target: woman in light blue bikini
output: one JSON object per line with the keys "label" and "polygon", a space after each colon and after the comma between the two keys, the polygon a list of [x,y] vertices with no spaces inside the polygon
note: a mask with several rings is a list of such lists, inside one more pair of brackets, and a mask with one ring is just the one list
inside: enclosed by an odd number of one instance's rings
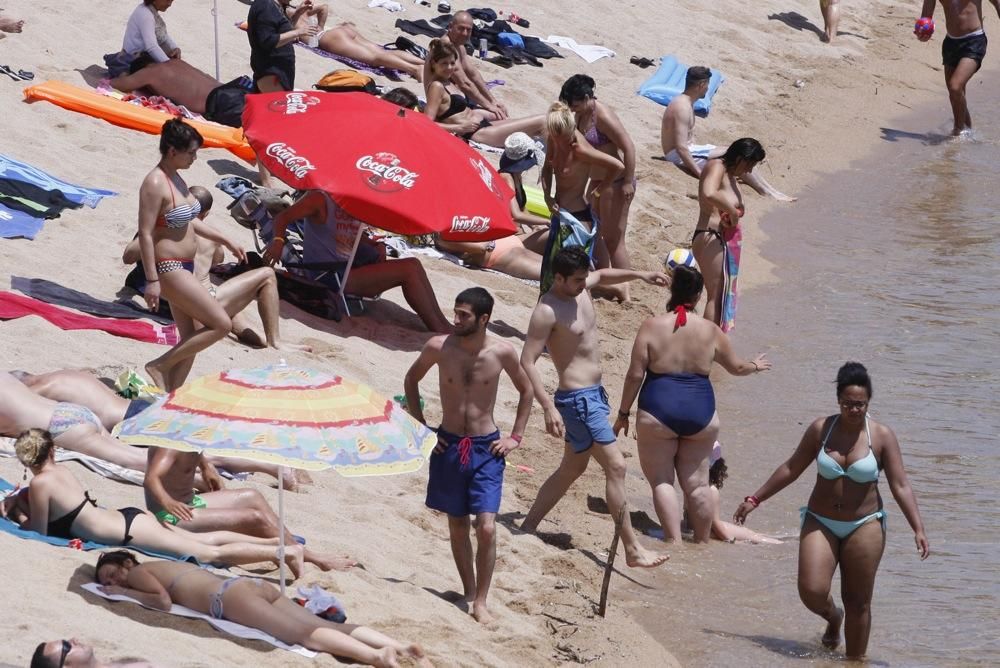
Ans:
{"label": "woman in light blue bikini", "polygon": [[[886,515],[877,485],[880,470],[884,471],[892,494],[914,532],[917,550],[922,560],[929,556],[929,547],[915,495],[909,484],[896,437],[891,428],[869,419],[867,410],[872,394],[871,380],[864,365],[849,361],[841,367],[837,376],[837,394],[840,414],[815,420],[806,431],[797,449],[753,495],[747,497],[734,514],[734,521],[741,525],[757,506],[792,483],[815,461],[818,475],[807,506],[801,510],[802,524],[800,539],[798,586],[801,599],[808,609],[829,622],[822,643],[831,649],[839,646],[840,626],[844,623],[847,657],[856,659],[866,655],[871,623],[870,606],[876,573],[885,545]],[[839,564],[841,574],[843,611],[836,606],[830,592],[832,577]]]}
{"label": "woman in light blue bikini", "polygon": [[96,567],[96,578],[103,592],[110,595],[125,595],[148,607],[168,611],[174,603],[218,619],[224,619],[265,632],[287,644],[298,644],[308,649],[354,660],[360,663],[377,666],[399,666],[399,658],[406,655],[423,667],[431,665],[419,645],[400,642],[367,627],[327,621],[311,613],[282,595],[276,587],[263,580],[245,577],[223,578],[187,562],[151,561],[141,564],[127,549],[101,554]]}

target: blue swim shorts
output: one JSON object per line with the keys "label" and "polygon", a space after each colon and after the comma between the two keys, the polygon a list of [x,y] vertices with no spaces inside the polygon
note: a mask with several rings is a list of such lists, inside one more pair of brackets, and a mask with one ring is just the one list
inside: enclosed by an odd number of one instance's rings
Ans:
{"label": "blue swim shorts", "polygon": [[437,429],[439,441],[447,446],[443,453],[432,453],[429,462],[429,474],[426,501],[428,507],[456,517],[487,512],[496,514],[499,510],[506,462],[504,457],[493,455],[490,450],[491,444],[500,438],[500,431],[484,436],[464,437],[452,434],[442,429]]}
{"label": "blue swim shorts", "polygon": [[586,452],[595,442],[602,445],[614,443],[616,439],[609,421],[611,411],[607,393],[601,384],[573,390],[558,390],[554,396],[554,404],[563,419],[565,427],[565,439],[577,454]]}

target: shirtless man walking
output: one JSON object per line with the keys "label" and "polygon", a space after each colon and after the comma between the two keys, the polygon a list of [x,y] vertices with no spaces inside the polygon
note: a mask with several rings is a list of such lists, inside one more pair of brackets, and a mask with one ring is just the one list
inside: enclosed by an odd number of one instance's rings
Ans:
{"label": "shirtless man walking", "polygon": [[[718,147],[709,144],[696,146],[693,142],[696,117],[694,107],[695,102],[708,94],[711,72],[709,68],[701,66],[691,66],[687,72],[684,92],[674,98],[665,109],[661,123],[661,146],[665,160],[674,164],[687,174],[697,179],[708,160],[719,157],[726,152],[727,147]],[[769,196],[779,201],[791,202],[797,199],[780,192],[760,176],[748,173],[740,179],[762,196]]]}
{"label": "shirtless man walking", "polygon": [[[495,98],[466,50],[466,45],[471,38],[473,31],[473,16],[468,12],[463,10],[455,13],[442,40],[454,45],[458,53],[458,62],[451,80],[469,100],[481,108],[490,111],[497,117],[493,120],[503,120],[509,117],[505,106]],[[429,62],[425,66],[423,80],[429,81]]]}
{"label": "shirtless man walking", "polygon": [[[146,507],[162,523],[194,532],[231,531],[264,538],[279,538],[283,532],[286,545],[295,545],[295,538],[286,528],[281,526],[278,518],[260,492],[250,488],[224,489],[221,479],[214,467],[201,453],[183,452],[165,448],[149,447],[144,487]],[[357,563],[347,557],[325,559],[306,549],[303,554],[306,561],[315,564],[323,570],[348,570]],[[195,494],[195,476],[199,469],[209,491]]]}
{"label": "shirtless man walking", "polygon": [[[972,122],[967,104],[966,87],[974,74],[980,69],[987,50],[987,39],[983,26],[982,0],[942,0],[946,23],[947,34],[942,43],[942,55],[945,79],[954,118],[952,134],[956,136],[972,129]],[[924,0],[920,18],[932,19],[937,4],[936,0]],[[918,39],[925,42],[931,39],[933,30],[924,32],[917,31]],[[1000,0],[988,0],[995,7],[1000,17]]]}
{"label": "shirtless man walking", "polygon": [[[464,602],[472,605],[472,616],[482,624],[492,619],[486,604],[496,559],[496,538],[495,519],[500,505],[506,455],[520,445],[532,405],[532,386],[519,364],[516,351],[510,344],[487,336],[487,325],[491,316],[494,300],[484,288],[474,287],[463,291],[455,298],[454,333],[431,338],[406,374],[404,385],[408,410],[415,419],[425,422],[420,405],[419,382],[434,365],[438,366],[442,417],[437,446],[431,455],[426,506],[447,514],[452,551],[464,589]],[[494,422],[493,415],[501,372],[506,372],[520,394],[514,424],[509,436],[503,437]],[[474,568],[469,515],[474,513],[477,544]]]}
{"label": "shirtless man walking", "polygon": [[[600,283],[617,283],[639,279],[654,285],[665,286],[669,281],[663,273],[618,269],[605,269],[589,273],[589,258],[581,247],[569,247],[560,251],[553,260],[555,276],[553,286],[541,299],[532,314],[526,340],[521,356],[521,365],[531,382],[535,397],[543,407],[546,429],[550,435],[565,439],[563,458],[558,468],[542,485],[521,529],[533,533],[542,520],[586,469],[592,455],[605,471],[607,504],[616,519],[626,504],[625,481],[626,465],[609,423],[610,409],[607,395],[601,383],[600,352],[596,327],[596,316],[589,290]],[[620,531],[628,567],[654,567],[666,562],[668,555],[647,550],[640,545],[631,525],[629,513],[625,511]],[[536,363],[546,346],[558,374],[560,386],[553,399],[548,396]]]}

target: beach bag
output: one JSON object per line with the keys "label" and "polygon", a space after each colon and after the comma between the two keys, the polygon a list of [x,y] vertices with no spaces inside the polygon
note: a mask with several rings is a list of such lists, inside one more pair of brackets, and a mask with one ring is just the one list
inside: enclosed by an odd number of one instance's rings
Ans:
{"label": "beach bag", "polygon": [[593,266],[593,256],[598,230],[598,222],[595,216],[592,229],[588,229],[587,224],[580,221],[569,213],[561,209],[558,213],[552,216],[548,238],[542,259],[542,268],[540,284],[540,294],[544,295],[551,287],[554,281],[554,273],[551,267],[553,259],[564,247],[582,246],[591,259],[591,266]]}
{"label": "beach bag", "polygon": [[375,95],[378,91],[375,81],[370,77],[352,69],[342,69],[325,74],[313,87],[326,92],[364,92]]}
{"label": "beach bag", "polygon": [[135,57],[123,51],[111,54],[104,54],[103,59],[109,72],[108,77],[113,79],[129,73],[131,64]]}
{"label": "beach bag", "polygon": [[205,118],[214,122],[240,129],[242,125],[242,115],[245,107],[247,91],[244,85],[244,78],[241,77],[213,89],[208,95],[206,101]]}

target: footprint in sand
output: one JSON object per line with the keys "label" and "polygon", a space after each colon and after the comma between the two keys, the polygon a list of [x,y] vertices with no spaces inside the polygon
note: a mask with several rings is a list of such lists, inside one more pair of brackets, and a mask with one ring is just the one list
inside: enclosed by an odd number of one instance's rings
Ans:
{"label": "footprint in sand", "polygon": [[329,359],[341,357],[343,352],[343,347],[339,345],[330,343],[311,337],[301,339],[301,343],[310,347],[312,351],[303,354],[314,355],[324,358]]}

